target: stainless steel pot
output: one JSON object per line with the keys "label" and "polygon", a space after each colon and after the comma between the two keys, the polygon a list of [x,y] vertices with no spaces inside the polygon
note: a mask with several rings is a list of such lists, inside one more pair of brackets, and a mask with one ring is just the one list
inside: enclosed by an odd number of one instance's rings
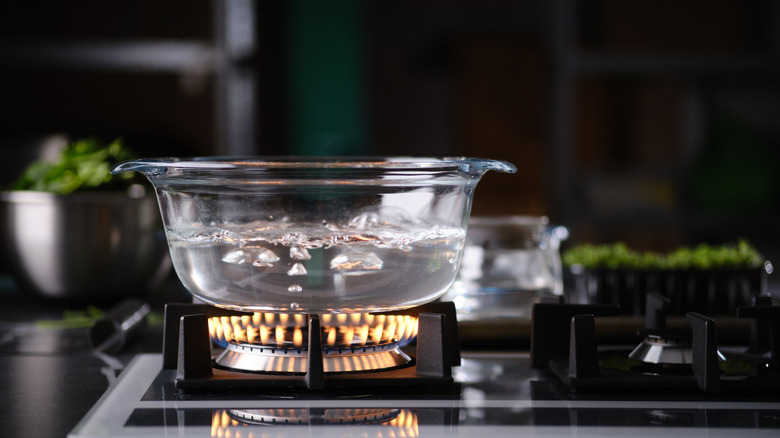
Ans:
{"label": "stainless steel pot", "polygon": [[36,292],[44,296],[60,298],[108,300],[128,295],[139,295],[154,289],[160,285],[170,271],[171,264],[156,202],[153,197],[120,192],[78,193],[63,195],[30,191],[8,191],[0,193],[0,223],[2,227],[1,244],[4,271],[10,271],[23,289]]}

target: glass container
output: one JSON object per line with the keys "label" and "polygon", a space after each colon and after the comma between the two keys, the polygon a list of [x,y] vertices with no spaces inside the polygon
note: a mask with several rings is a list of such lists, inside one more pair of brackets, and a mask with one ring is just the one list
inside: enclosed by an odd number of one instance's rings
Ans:
{"label": "glass container", "polygon": [[488,170],[515,172],[513,165],[501,161],[467,158],[206,158],[140,159],[117,164],[111,172],[139,171],[150,180],[156,191],[174,268],[185,287],[196,297],[209,304],[230,309],[284,313],[356,313],[397,310],[422,304],[440,297],[452,283],[460,264],[475,185]]}
{"label": "glass container", "polygon": [[530,318],[531,305],[546,297],[555,297],[563,294],[563,283],[562,268],[559,248],[561,241],[568,238],[568,229],[562,226],[551,226],[546,216],[497,216],[471,218],[466,240],[462,265],[456,280],[450,290],[446,293],[445,298],[455,303],[459,320],[473,320],[504,317],[511,318]]}

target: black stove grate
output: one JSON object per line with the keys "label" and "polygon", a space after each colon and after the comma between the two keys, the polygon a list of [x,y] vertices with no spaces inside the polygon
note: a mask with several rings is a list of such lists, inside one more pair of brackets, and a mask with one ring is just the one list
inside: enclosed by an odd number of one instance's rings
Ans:
{"label": "black stove grate", "polygon": [[436,302],[397,312],[389,312],[384,314],[417,316],[419,326],[414,357],[412,362],[406,366],[384,370],[343,373],[325,373],[323,365],[323,353],[319,315],[308,315],[308,337],[307,364],[305,373],[285,373],[249,372],[224,369],[214,366],[211,349],[212,344],[208,331],[208,318],[218,316],[240,316],[246,313],[222,309],[202,304],[166,304],[163,339],[163,369],[176,370],[175,384],[181,390],[201,390],[279,388],[295,388],[311,390],[319,390],[343,388],[433,386],[447,386],[453,384],[452,367],[460,364],[460,353],[454,304],[447,302]]}
{"label": "black stove grate", "polygon": [[[677,366],[674,372],[663,372],[662,368],[647,373],[647,368],[614,369],[603,366],[604,352],[608,349],[598,345],[594,319],[619,315],[618,305],[535,304],[532,313],[531,361],[534,368],[548,368],[571,389],[582,391],[681,391],[698,390],[710,393],[723,393],[749,391],[767,392],[780,390],[780,306],[772,305],[771,298],[762,296],[755,300],[754,305],[738,308],[737,317],[753,319],[750,344],[739,348],[726,357],[749,364],[749,371],[736,373],[724,371],[719,367],[717,336],[714,320],[698,313],[687,313],[686,320],[691,329],[692,363],[685,373]],[[650,329],[665,327],[665,309],[668,302],[664,297],[653,295],[647,298],[646,327]]]}

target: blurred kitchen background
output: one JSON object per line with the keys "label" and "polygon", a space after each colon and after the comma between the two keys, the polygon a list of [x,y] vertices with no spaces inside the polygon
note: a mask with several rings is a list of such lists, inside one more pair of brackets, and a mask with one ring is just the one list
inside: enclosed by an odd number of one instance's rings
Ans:
{"label": "blurred kitchen background", "polygon": [[472,213],[544,215],[571,230],[569,243],[623,241],[644,250],[665,250],[683,244],[732,242],[744,236],[770,259],[780,256],[780,175],[775,168],[780,162],[780,0],[581,0],[373,0],[292,0],[113,0],[4,0],[0,5],[0,168],[3,182],[12,180],[52,134],[100,137],[109,140],[120,137],[141,155],[259,154],[264,155],[467,155],[509,160],[520,169],[516,175],[488,174],[480,184]]}

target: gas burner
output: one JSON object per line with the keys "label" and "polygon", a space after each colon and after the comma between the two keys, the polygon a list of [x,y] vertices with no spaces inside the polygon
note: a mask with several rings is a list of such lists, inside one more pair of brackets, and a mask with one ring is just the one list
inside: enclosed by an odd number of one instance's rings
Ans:
{"label": "gas burner", "polygon": [[318,409],[308,408],[298,409],[232,409],[227,411],[228,416],[240,423],[263,425],[292,425],[315,424],[376,424],[387,423],[398,417],[403,410],[395,408],[368,408],[364,409],[352,408],[322,408]]}
{"label": "gas burner", "polygon": [[[256,313],[251,315],[212,317],[208,320],[210,337],[214,343],[225,349],[215,360],[216,365],[222,368],[248,372],[305,373],[308,359],[308,345],[307,341],[308,323],[304,315]],[[320,315],[321,328],[320,335],[323,342],[323,366],[326,373],[339,372],[370,371],[400,367],[411,363],[412,359],[400,349],[417,337],[418,321],[416,317],[409,315],[363,314]]]}
{"label": "gas burner", "polygon": [[[284,349],[246,344],[228,343],[224,351],[215,360],[215,364],[221,368],[249,372],[290,373],[305,373],[307,368],[308,354],[307,349]],[[360,349],[328,349],[323,351],[323,369],[326,373],[370,371],[400,367],[411,363],[412,359],[398,347],[390,348],[374,346]]]}
{"label": "gas burner", "polygon": [[[668,372],[670,368],[678,366],[689,369],[693,362],[692,339],[692,332],[690,328],[674,327],[667,327],[666,316],[672,301],[665,296],[655,293],[649,293],[646,297],[646,311],[645,324],[646,328],[638,333],[642,340],[629,354],[629,358],[648,364],[662,365]],[[720,352],[716,350],[719,361],[725,361],[725,357]]]}
{"label": "gas burner", "polygon": [[[629,353],[628,357],[642,362],[648,364],[652,364],[669,366],[682,365],[692,365],[693,361],[692,338],[692,334],[690,330],[682,328],[659,328],[640,330],[639,334],[642,338],[642,342],[638,345]],[[723,362],[727,359],[720,351],[716,351],[719,362]]]}
{"label": "gas burner", "polygon": [[[297,388],[308,389],[427,386],[448,386],[453,384],[452,367],[461,364],[454,304],[440,302],[392,313],[341,315],[280,315],[237,312],[199,304],[170,304],[166,306],[163,353],[163,369],[176,370],[175,386],[183,390],[253,389],[264,388]],[[212,354],[212,344],[223,350],[216,358]],[[411,341],[416,341],[415,352],[401,350],[411,350]]]}
{"label": "gas burner", "polygon": [[657,364],[686,364],[690,365],[692,362],[692,333],[688,330],[673,328],[659,328],[657,329],[649,329],[640,331],[639,334],[643,339],[641,343],[634,348],[629,355],[630,358],[646,363]]}
{"label": "gas burner", "polygon": [[777,391],[780,387],[780,306],[772,305],[771,296],[756,296],[755,305],[738,308],[737,317],[753,319],[750,344],[724,355],[718,350],[714,320],[696,313],[688,313],[685,318],[691,330],[666,328],[665,323],[665,298],[648,294],[646,325],[647,329],[639,332],[643,337],[643,342],[631,352],[611,351],[610,356],[605,356],[606,348],[600,349],[596,341],[595,318],[619,316],[619,307],[606,305],[534,304],[532,320],[531,359],[533,368],[547,368],[572,390],[593,391],[626,391],[630,390],[669,391],[701,390],[706,392]]}

